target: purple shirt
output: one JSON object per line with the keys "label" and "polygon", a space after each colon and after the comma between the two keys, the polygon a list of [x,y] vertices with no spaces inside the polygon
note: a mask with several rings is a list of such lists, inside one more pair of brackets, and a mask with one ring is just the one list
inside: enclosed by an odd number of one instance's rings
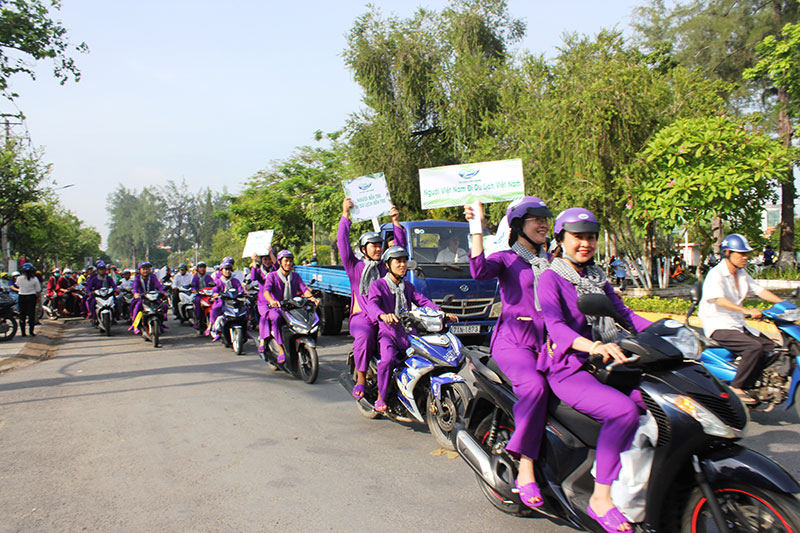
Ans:
{"label": "purple shirt", "polygon": [[[578,310],[577,303],[578,298],[575,286],[554,271],[548,269],[540,277],[538,285],[538,293],[549,339],[541,351],[538,365],[540,370],[560,381],[578,371],[589,356],[587,352],[580,352],[573,349],[571,344],[579,337],[592,338],[592,329],[583,313]],[[637,315],[626,306],[616,294],[610,284],[606,282],[604,291],[621,317],[629,321],[638,332],[649,326],[651,322]]]}
{"label": "purple shirt", "polygon": [[[365,261],[357,259],[352,249],[349,238],[352,223],[349,218],[342,216],[338,227],[337,236],[337,244],[342,263],[350,282],[351,292],[351,315],[356,307],[352,301],[353,297],[361,311],[366,311],[367,301],[368,296],[360,294],[359,289],[361,276],[366,266]],[[405,249],[407,248],[407,242],[405,230],[401,225],[394,225],[394,237],[395,245],[400,246]],[[387,272],[385,265],[381,260],[378,266],[379,278],[385,276]]]}
{"label": "purple shirt", "polygon": [[[380,278],[371,285],[367,299],[367,306],[365,310],[369,318],[379,324],[379,335],[397,336],[405,333],[398,324],[386,324],[378,319],[379,314],[394,313],[395,309],[396,297],[390,292],[387,282],[384,278]],[[427,306],[438,310],[438,307],[415,288],[412,283],[406,281],[404,284],[404,291],[409,307],[412,303],[420,307]]]}
{"label": "purple shirt", "polygon": [[[470,258],[470,270],[473,278],[477,280],[488,280],[497,278],[502,302],[502,310],[496,327],[492,335],[490,346],[494,345],[495,339],[499,338],[508,343],[530,347],[538,351],[545,339],[545,328],[544,319],[541,312],[535,309],[534,275],[531,265],[511,249],[494,253],[487,258],[482,254]],[[518,320],[517,317],[530,317],[534,320]],[[548,260],[552,258],[548,253]]]}
{"label": "purple shirt", "polygon": [[214,278],[211,274],[206,273],[202,278],[197,274],[195,274],[191,283],[190,286],[193,290],[198,291],[205,288],[212,287],[216,285]]}
{"label": "purple shirt", "polygon": [[136,275],[133,282],[133,294],[140,294],[155,290],[163,293],[164,289],[162,285],[155,274],[151,273],[146,280],[142,278],[141,274]]}
{"label": "purple shirt", "polygon": [[232,288],[242,292],[242,286],[240,281],[232,275],[227,279],[220,275],[217,279],[215,285],[214,292],[218,294],[223,293]]}
{"label": "purple shirt", "polygon": [[103,288],[109,287],[116,290],[116,284],[112,276],[106,274],[102,280],[95,272],[86,282],[85,287],[87,293]]}
{"label": "purple shirt", "polygon": [[[284,301],[284,291],[285,285],[279,276],[278,270],[268,273],[264,286],[264,290],[270,293],[273,299],[279,302]],[[302,280],[299,274],[292,271],[290,283],[291,283],[290,292],[290,297],[302,296],[308,289]]]}

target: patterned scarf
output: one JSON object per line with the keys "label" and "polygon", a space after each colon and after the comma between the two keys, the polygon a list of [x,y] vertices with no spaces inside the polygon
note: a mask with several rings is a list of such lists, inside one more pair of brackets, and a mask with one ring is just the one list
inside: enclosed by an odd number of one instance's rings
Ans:
{"label": "patterned scarf", "polygon": [[547,256],[544,246],[539,246],[538,254],[535,254],[517,241],[512,246],[512,250],[518,254],[523,259],[530,264],[534,275],[534,289],[535,307],[537,311],[541,311],[538,295],[538,282],[540,274],[550,267],[550,263]]}
{"label": "patterned scarf", "polygon": [[405,293],[405,286],[402,280],[397,284],[392,280],[390,273],[387,273],[384,277],[390,292],[395,296],[395,305],[394,314],[399,318],[401,310],[408,310],[408,304]]}
{"label": "patterned scarf", "polygon": [[[575,286],[578,297],[587,294],[605,294],[604,288],[607,278],[601,267],[593,264],[584,266],[586,277],[581,277],[569,261],[561,258],[554,258],[550,266],[552,270]],[[619,336],[619,331],[613,318],[586,315],[587,322],[592,328],[593,340],[600,340],[604,343],[618,342]]]}
{"label": "patterned scarf", "polygon": [[365,267],[361,275],[359,285],[359,293],[363,296],[368,295],[369,288],[373,282],[377,280],[379,276],[378,265],[379,267],[379,261],[374,261],[369,259],[365,256],[363,260],[365,264]]}
{"label": "patterned scarf", "polygon": [[279,268],[277,271],[279,277],[284,284],[283,300],[287,300],[291,299],[291,283],[293,272],[290,271],[288,276],[285,276],[282,269]]}

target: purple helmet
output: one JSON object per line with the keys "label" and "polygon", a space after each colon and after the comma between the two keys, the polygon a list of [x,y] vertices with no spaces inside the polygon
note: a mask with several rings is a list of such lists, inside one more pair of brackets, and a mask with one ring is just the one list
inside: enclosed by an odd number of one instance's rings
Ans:
{"label": "purple helmet", "polygon": [[233,264],[235,262],[233,257],[227,256],[225,257],[224,257],[221,263],[221,264],[225,264],[229,263]]}
{"label": "purple helmet", "polygon": [[537,197],[531,196],[526,196],[519,200],[516,200],[510,203],[507,210],[506,215],[509,226],[513,220],[530,216],[534,216],[552,218],[552,213],[546,205],[544,201]]}
{"label": "purple helmet", "polygon": [[726,250],[744,253],[754,251],[745,237],[740,234],[734,233],[727,236],[723,240],[720,248],[721,252]]}
{"label": "purple helmet", "polygon": [[573,233],[586,233],[584,232],[599,233],[601,227],[595,216],[589,210],[582,208],[575,207],[564,210],[556,217],[553,230],[555,235],[559,234],[563,231],[567,231]]}
{"label": "purple helmet", "polygon": [[145,267],[150,267],[153,265],[148,261],[144,261],[140,263],[139,262],[138,269],[147,268]]}
{"label": "purple helmet", "polygon": [[220,269],[229,269],[233,270],[234,264],[232,261],[224,261],[220,267]]}
{"label": "purple helmet", "polygon": [[283,250],[279,252],[277,256],[277,260],[280,261],[284,258],[287,257],[293,259],[294,259],[294,256],[292,252],[288,250]]}
{"label": "purple helmet", "polygon": [[95,265],[97,269],[101,269],[106,268],[106,264],[103,260],[100,260],[96,261]]}

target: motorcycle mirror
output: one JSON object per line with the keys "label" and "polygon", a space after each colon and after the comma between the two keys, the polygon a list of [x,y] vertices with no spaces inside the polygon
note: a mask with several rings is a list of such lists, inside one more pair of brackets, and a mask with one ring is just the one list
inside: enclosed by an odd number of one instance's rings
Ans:
{"label": "motorcycle mirror", "polygon": [[310,287],[310,285],[314,285],[315,284],[317,280],[316,279],[312,279],[308,284]]}
{"label": "motorcycle mirror", "polygon": [[795,288],[791,293],[791,298],[793,299],[797,299],[797,298],[800,293],[800,288]]}
{"label": "motorcycle mirror", "polygon": [[580,297],[577,302],[579,310],[585,315],[604,316],[610,317],[620,324],[626,324],[625,320],[618,314],[611,301],[605,294],[587,294]]}
{"label": "motorcycle mirror", "polygon": [[690,290],[690,294],[692,303],[696,305],[699,304],[701,298],[702,292],[702,283],[698,281],[693,284]]}
{"label": "motorcycle mirror", "polygon": [[412,270],[412,271],[416,270],[417,266],[417,261],[412,259],[410,259],[409,261],[408,259],[407,266],[408,270]]}

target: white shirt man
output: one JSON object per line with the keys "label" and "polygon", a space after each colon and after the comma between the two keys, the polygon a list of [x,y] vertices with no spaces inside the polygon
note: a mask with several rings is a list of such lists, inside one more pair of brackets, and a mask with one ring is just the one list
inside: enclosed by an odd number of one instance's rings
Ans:
{"label": "white shirt man", "polygon": [[764,300],[774,303],[782,302],[781,298],[760,286],[744,269],[747,263],[748,254],[753,250],[744,236],[737,234],[730,234],[723,241],[721,250],[724,255],[723,260],[709,271],[703,285],[703,292],[698,313],[703,323],[705,333],[716,342],[740,356],[737,373],[730,387],[747,405],[758,403],[744,393],[743,388],[752,387],[753,383],[760,374],[763,352],[772,350],[775,346],[773,342],[754,328],[747,326],[745,316],[760,318],[762,313],[756,309],[745,308],[741,305],[748,294],[753,294]]}
{"label": "white shirt man", "polygon": [[448,238],[448,246],[440,251],[437,256],[436,261],[438,263],[450,264],[463,263],[467,263],[469,259],[468,253],[463,249],[459,247],[459,238],[455,235],[450,235]]}
{"label": "white shirt man", "polygon": [[184,271],[180,271],[173,276],[173,287],[185,287],[190,285],[193,279],[193,274],[185,270]]}

